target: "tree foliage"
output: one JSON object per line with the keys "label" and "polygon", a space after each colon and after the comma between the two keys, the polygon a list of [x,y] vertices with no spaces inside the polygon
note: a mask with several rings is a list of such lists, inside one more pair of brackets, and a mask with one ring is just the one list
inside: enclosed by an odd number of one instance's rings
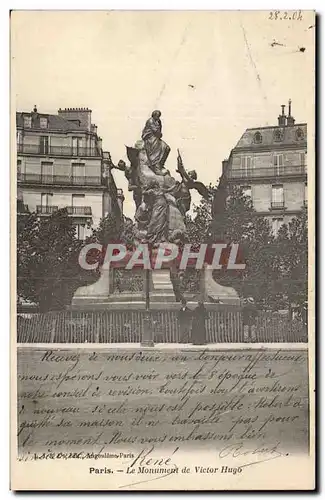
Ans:
{"label": "tree foliage", "polygon": [[66,209],[62,209],[47,217],[38,216],[35,212],[17,219],[17,259],[18,297],[37,304],[41,312],[63,309],[70,304],[74,293],[78,287],[94,281],[94,276],[80,267],[78,260],[80,251],[84,243],[76,239],[76,231]]}
{"label": "tree foliage", "polygon": [[283,293],[289,306],[294,306],[301,310],[307,300],[308,288],[308,221],[307,210],[303,209],[301,213],[290,221],[288,225],[282,225],[279,230],[276,242],[278,264],[283,281],[282,285]]}
{"label": "tree foliage", "polygon": [[224,269],[214,271],[214,276],[218,283],[235,288],[241,297],[253,296],[260,308],[277,310],[283,308],[289,308],[292,303],[301,304],[305,300],[307,292],[307,214],[303,212],[299,217],[295,218],[288,225],[282,225],[276,239],[272,233],[272,229],[268,220],[258,214],[254,209],[251,199],[243,194],[242,190],[236,186],[231,186],[228,191],[224,209],[212,218],[211,201],[202,200],[200,204],[194,208],[193,217],[187,216],[186,223],[188,234],[188,239],[198,247],[199,243],[210,242],[231,244],[235,243],[239,244],[240,259],[237,263],[242,262],[246,264],[245,269],[241,271]]}

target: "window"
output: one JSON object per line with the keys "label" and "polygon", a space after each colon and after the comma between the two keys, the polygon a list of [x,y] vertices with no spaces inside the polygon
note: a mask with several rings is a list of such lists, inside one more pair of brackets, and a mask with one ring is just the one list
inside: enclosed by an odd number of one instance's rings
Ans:
{"label": "window", "polygon": [[307,183],[305,183],[304,198],[304,205],[307,206],[308,202],[308,187]]}
{"label": "window", "polygon": [[307,153],[304,152],[300,153],[300,164],[301,166],[305,166],[306,164],[306,154]]}
{"label": "window", "polygon": [[49,152],[49,137],[47,136],[41,136],[40,139],[40,154],[48,154]]}
{"label": "window", "polygon": [[281,142],[282,141],[284,136],[283,132],[284,131],[280,129],[276,129],[274,133],[274,141],[279,142]]}
{"label": "window", "polygon": [[249,176],[251,172],[252,164],[252,157],[250,156],[244,156],[242,157],[241,158],[241,168],[243,169],[244,173],[245,176]]}
{"label": "window", "polygon": [[24,128],[31,128],[32,124],[32,120],[31,116],[24,116]]}
{"label": "window", "polygon": [[272,188],[272,202],[271,207],[274,208],[283,208],[284,204],[284,198],[283,185],[273,185]]}
{"label": "window", "polygon": [[53,180],[53,162],[41,162],[41,167],[42,181],[45,182],[52,182]]}
{"label": "window", "polygon": [[262,143],[262,136],[260,132],[256,132],[254,135],[254,143],[258,144]]}
{"label": "window", "polygon": [[273,218],[272,221],[272,231],[274,236],[277,237],[278,233],[279,230],[283,222],[283,218]]}
{"label": "window", "polygon": [[72,163],[72,168],[73,184],[81,184],[81,185],[85,184],[85,164],[83,163]]}
{"label": "window", "polygon": [[300,128],[299,127],[296,131],[296,139],[297,141],[301,141],[304,140],[304,133],[302,129]]}
{"label": "window", "polygon": [[40,128],[42,129],[46,129],[48,126],[48,122],[47,118],[41,117],[40,120]]}
{"label": "window", "polygon": [[252,190],[251,186],[242,186],[242,189],[243,195],[251,198],[252,196]]}
{"label": "window", "polygon": [[17,174],[19,178],[21,174],[21,167],[22,163],[20,159],[18,159],[17,162]]}
{"label": "window", "polygon": [[72,197],[72,214],[79,215],[84,215],[85,213],[84,209],[85,203],[85,195],[83,194],[73,194]]}
{"label": "window", "polygon": [[81,155],[82,139],[83,138],[77,137],[73,137],[72,140],[72,154],[75,155]]}
{"label": "window", "polygon": [[23,140],[22,142],[23,135],[22,137],[22,132],[23,131],[19,130],[17,132],[17,144],[22,144]]}
{"label": "window", "polygon": [[274,154],[273,158],[273,162],[275,169],[275,175],[279,175],[282,173],[283,169],[284,159],[283,154]]}
{"label": "window", "polygon": [[42,207],[48,207],[52,206],[53,193],[42,193],[41,196],[41,203]]}
{"label": "window", "polygon": [[77,224],[76,227],[76,235],[77,239],[82,240],[82,242],[85,238],[85,225],[83,224]]}
{"label": "window", "polygon": [[73,194],[72,197],[72,206],[84,206],[85,196],[84,194]]}

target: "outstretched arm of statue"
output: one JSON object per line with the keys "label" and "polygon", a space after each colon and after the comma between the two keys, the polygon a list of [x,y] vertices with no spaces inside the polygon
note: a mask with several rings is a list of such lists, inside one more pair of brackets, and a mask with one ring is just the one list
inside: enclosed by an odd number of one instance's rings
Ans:
{"label": "outstretched arm of statue", "polygon": [[113,165],[113,167],[121,171],[125,171],[127,167],[126,168],[126,164],[123,160],[119,160],[118,164],[117,165]]}

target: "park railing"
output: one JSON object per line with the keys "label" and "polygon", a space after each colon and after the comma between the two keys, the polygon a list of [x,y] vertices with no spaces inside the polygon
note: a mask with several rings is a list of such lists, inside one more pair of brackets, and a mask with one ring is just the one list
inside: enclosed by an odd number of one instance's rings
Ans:
{"label": "park railing", "polygon": [[[122,310],[92,311],[90,312],[66,311],[41,314],[19,314],[17,320],[17,343],[23,343],[131,343],[137,343],[141,341],[146,314],[145,310]],[[307,327],[301,320],[290,320],[284,316],[260,311],[256,321],[254,341],[263,343],[276,342],[307,342]],[[229,306],[220,305],[213,310],[208,311],[208,317],[205,323],[207,343],[221,343],[244,342],[244,330],[241,309]],[[191,342],[190,330],[181,333],[178,311],[166,310],[150,311],[149,315],[155,343],[184,343]]]}

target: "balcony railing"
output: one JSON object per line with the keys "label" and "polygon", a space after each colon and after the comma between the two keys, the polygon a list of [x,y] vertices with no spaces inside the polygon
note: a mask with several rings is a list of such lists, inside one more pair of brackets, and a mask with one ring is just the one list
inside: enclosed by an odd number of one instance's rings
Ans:
{"label": "balcony railing", "polygon": [[66,206],[69,215],[84,215],[91,216],[92,214],[92,210],[90,206],[68,206],[67,208]]}
{"label": "balcony railing", "polygon": [[[92,214],[92,210],[90,206],[66,206],[68,207],[63,207],[61,208],[66,208],[69,215],[74,215],[91,216]],[[54,205],[53,206],[49,206],[37,205],[36,210],[37,214],[46,214],[50,215],[59,210],[59,207]]]}
{"label": "balcony railing", "polygon": [[17,178],[19,182],[41,184],[51,184],[88,186],[97,185],[101,185],[101,176],[79,176],[57,175],[49,175],[30,173],[18,173]]}
{"label": "balcony railing", "polygon": [[273,166],[261,168],[257,168],[237,169],[232,168],[226,173],[227,179],[236,179],[259,178],[263,178],[268,177],[273,178],[287,176],[292,176],[303,175],[307,173],[307,165],[287,165],[285,166],[273,167]]}
{"label": "balcony railing", "polygon": [[37,205],[36,210],[37,213],[40,214],[49,214],[49,215],[54,213],[54,212],[58,211],[58,206],[49,206]]}
{"label": "balcony railing", "polygon": [[284,201],[272,201],[271,204],[271,208],[274,209],[280,209],[284,208]]}
{"label": "balcony railing", "polygon": [[17,144],[17,153],[20,154],[48,155],[59,156],[91,157],[101,157],[101,151],[97,148],[64,146],[59,146],[32,144]]}

